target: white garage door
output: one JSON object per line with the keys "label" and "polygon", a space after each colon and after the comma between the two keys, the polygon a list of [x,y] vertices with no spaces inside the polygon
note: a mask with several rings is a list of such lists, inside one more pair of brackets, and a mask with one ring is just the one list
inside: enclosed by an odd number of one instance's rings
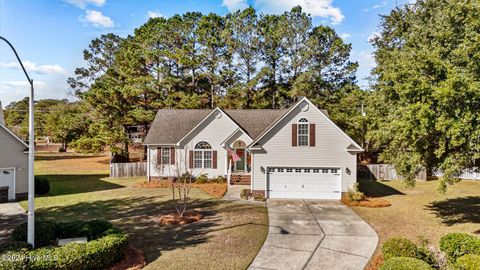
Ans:
{"label": "white garage door", "polygon": [[0,169],[0,187],[7,186],[9,187],[9,192],[8,199],[11,200],[15,199],[15,190],[14,181],[15,177],[14,170],[12,169]]}
{"label": "white garage door", "polygon": [[276,167],[268,167],[268,179],[267,184],[268,194],[270,198],[286,198],[309,199],[341,199],[341,168],[298,168]]}

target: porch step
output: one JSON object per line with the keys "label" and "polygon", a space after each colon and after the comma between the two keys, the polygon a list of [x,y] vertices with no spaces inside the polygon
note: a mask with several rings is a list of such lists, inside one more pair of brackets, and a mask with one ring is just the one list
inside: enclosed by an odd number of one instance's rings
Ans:
{"label": "porch step", "polygon": [[251,175],[245,174],[238,175],[236,174],[232,174],[230,177],[231,184],[234,185],[250,185],[251,181]]}

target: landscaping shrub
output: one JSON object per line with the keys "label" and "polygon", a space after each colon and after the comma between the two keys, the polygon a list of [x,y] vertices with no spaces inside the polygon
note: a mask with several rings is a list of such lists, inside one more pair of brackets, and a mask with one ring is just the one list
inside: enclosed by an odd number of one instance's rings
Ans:
{"label": "landscaping shrub", "polygon": [[476,270],[480,269],[480,255],[472,254],[468,254],[461,257],[459,257],[456,261],[456,265],[455,265],[458,269],[467,270]]}
{"label": "landscaping shrub", "polygon": [[386,260],[384,264],[380,267],[380,270],[433,270],[433,268],[427,263],[419,259],[406,257],[393,257],[387,260]]}
{"label": "landscaping shrub", "polygon": [[240,192],[240,198],[246,200],[248,200],[250,196],[250,190],[248,189],[241,189]]}
{"label": "landscaping shrub", "polygon": [[212,178],[213,182],[218,183],[226,183],[227,181],[227,179],[223,176],[217,176],[217,177],[213,179]]}
{"label": "landscaping shrub", "polygon": [[[90,241],[86,243],[71,243],[61,247],[42,247],[30,251],[22,247],[22,244],[11,242],[4,252],[0,254],[0,258],[12,258],[7,260],[0,260],[0,270],[21,269],[29,269],[33,270],[46,269],[103,269],[108,267],[122,258],[127,247],[128,241],[127,235],[119,229],[113,227],[109,222],[97,220],[91,221],[80,221],[59,223],[57,226],[57,233],[67,236],[98,236],[99,238]],[[74,229],[79,229],[79,232],[75,232]]]}
{"label": "landscaping shrub", "polygon": [[[57,236],[57,225],[55,222],[48,220],[35,220],[35,247],[42,247],[49,246],[55,244]],[[26,242],[27,240],[27,223],[22,223],[15,228],[11,236],[11,240],[15,241],[19,241]]]}
{"label": "landscaping shrub", "polygon": [[365,199],[365,194],[359,191],[359,187],[358,183],[355,183],[353,189],[349,189],[347,193],[348,198],[352,201],[355,202],[361,201]]}
{"label": "landscaping shrub", "polygon": [[48,179],[39,177],[35,177],[34,180],[34,184],[35,194],[38,195],[43,195],[47,194],[50,190],[50,184]]}
{"label": "landscaping shrub", "polygon": [[406,257],[417,258],[418,250],[417,246],[411,241],[407,239],[401,238],[389,238],[384,244],[382,248],[382,253],[385,260],[395,257]]}
{"label": "landscaping shrub", "polygon": [[440,249],[447,254],[449,260],[454,261],[458,258],[464,255],[469,254],[475,254],[480,255],[480,238],[475,236],[463,233],[450,233],[440,238]]}
{"label": "landscaping shrub", "polygon": [[21,241],[7,241],[9,242],[1,243],[0,246],[0,254],[5,252],[8,251],[16,251],[24,249],[30,249],[31,247],[30,245],[25,242]]}
{"label": "landscaping shrub", "polygon": [[102,236],[108,230],[113,228],[112,224],[106,221],[102,220],[91,220],[89,221],[80,221],[62,222],[57,224],[57,234],[58,238],[68,238],[83,237],[87,237],[89,241],[96,239]]}
{"label": "landscaping shrub", "polygon": [[208,175],[206,174],[202,174],[198,176],[195,179],[195,183],[198,184],[204,184],[209,182]]}

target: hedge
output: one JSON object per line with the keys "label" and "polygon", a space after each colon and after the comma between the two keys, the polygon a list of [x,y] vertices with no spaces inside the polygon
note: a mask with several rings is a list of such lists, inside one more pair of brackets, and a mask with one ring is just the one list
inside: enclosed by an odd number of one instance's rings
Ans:
{"label": "hedge", "polygon": [[[35,247],[42,247],[54,245],[57,237],[57,223],[49,220],[45,220],[35,219]],[[22,223],[14,229],[11,235],[11,239],[14,241],[27,242],[27,223]]]}
{"label": "hedge", "polygon": [[386,260],[384,264],[380,267],[380,270],[433,270],[433,268],[427,263],[419,259],[406,257],[393,257],[387,260]]}
{"label": "hedge", "polygon": [[416,258],[418,253],[418,249],[416,245],[411,241],[407,239],[403,238],[390,238],[383,244],[382,251],[383,256],[385,260],[395,257],[407,257]]}
{"label": "hedge", "polygon": [[469,234],[461,233],[450,233],[440,238],[440,250],[446,253],[448,257],[451,261],[455,261],[458,258],[464,255],[469,254],[475,254],[480,255],[480,238]]}
{"label": "hedge", "polygon": [[476,270],[480,269],[480,255],[470,254],[468,254],[461,257],[459,257],[456,261],[456,268],[464,270]]}
{"label": "hedge", "polygon": [[45,269],[103,269],[110,266],[115,262],[122,258],[126,249],[128,242],[128,238],[126,234],[119,230],[113,227],[110,223],[105,221],[94,220],[92,221],[84,221],[66,222],[55,224],[55,229],[58,236],[70,238],[71,237],[86,237],[92,240],[86,243],[71,243],[61,247],[57,247],[51,246],[38,248],[33,250],[27,250],[25,245],[17,242],[12,242],[4,247],[4,252],[0,254],[0,270],[21,269],[30,269],[34,270]]}

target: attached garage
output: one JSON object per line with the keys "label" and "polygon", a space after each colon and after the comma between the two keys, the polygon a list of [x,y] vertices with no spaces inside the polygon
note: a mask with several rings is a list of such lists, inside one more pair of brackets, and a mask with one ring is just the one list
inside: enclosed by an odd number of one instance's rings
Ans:
{"label": "attached garage", "polygon": [[330,199],[337,200],[341,199],[342,183],[341,168],[337,167],[315,167],[311,168],[297,167],[267,167],[267,196],[270,198],[307,199]]}
{"label": "attached garage", "polygon": [[13,169],[4,169],[0,168],[0,186],[2,189],[0,196],[2,196],[2,198],[0,198],[0,201],[2,201],[3,197],[3,191],[7,190],[8,187],[8,200],[14,200],[15,198],[15,170]]}

